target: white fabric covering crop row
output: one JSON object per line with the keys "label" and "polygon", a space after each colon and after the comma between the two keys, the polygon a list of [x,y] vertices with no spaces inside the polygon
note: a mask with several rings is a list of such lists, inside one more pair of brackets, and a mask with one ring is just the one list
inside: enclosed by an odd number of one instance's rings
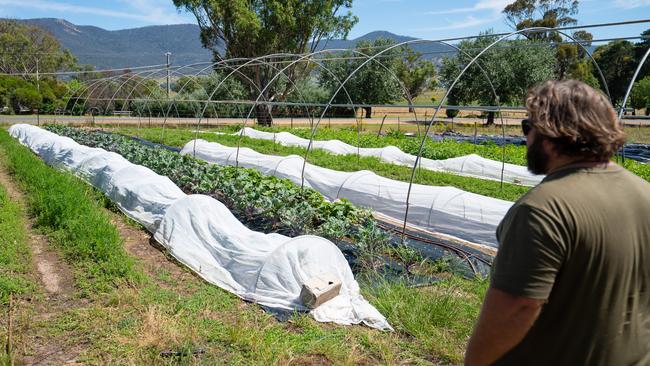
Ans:
{"label": "white fabric covering crop row", "polygon": [[342,283],[340,295],[310,312],[317,321],[345,324],[364,323],[377,329],[392,329],[385,318],[360,295],[359,287],[343,255],[335,245],[327,240],[316,236],[303,236],[292,238],[277,234],[267,234],[251,231],[238,221],[224,205],[209,196],[184,194],[172,181],[144,167],[130,163],[120,155],[100,149],[80,145],[73,140],[30,125],[21,125],[10,127],[10,134],[43,158],[50,165],[73,172],[110,197],[124,213],[147,228],[172,255],[206,280],[233,293],[242,298],[271,308],[287,310],[306,310],[299,299],[302,283],[323,273],[337,274]]}
{"label": "white fabric covering crop row", "polygon": [[[512,204],[507,201],[491,198],[468,192],[452,187],[439,187],[414,184],[411,189],[408,223],[477,243],[497,248],[495,233],[496,227]],[[367,207],[398,220],[404,220],[405,206],[409,183],[393,180],[380,176],[370,171],[342,172],[319,167],[308,163],[305,168],[303,184],[316,190],[332,201],[340,198],[344,198],[359,206]],[[238,157],[239,165],[256,169],[265,174],[288,179],[300,186],[304,159],[294,155],[285,157],[262,154],[248,148],[241,148]],[[212,163],[223,165],[236,165],[237,148],[200,140],[192,140],[185,145],[181,152]]]}
{"label": "white fabric covering crop row", "polygon": [[[528,186],[535,186],[542,180],[543,176],[531,174],[526,167],[512,164],[503,164],[498,161],[487,159],[475,154],[441,160],[435,160],[421,157],[420,163],[421,168],[434,171],[445,172],[484,179],[500,181],[502,168],[504,182]],[[381,148],[358,148],[338,140],[318,141],[314,140],[311,148],[324,150],[332,154],[339,155],[359,154],[361,156],[376,157],[385,162],[400,165],[413,167],[417,156],[406,153],[394,146],[388,146]],[[255,130],[246,126],[243,130],[243,135],[255,139],[271,140],[283,146],[294,146],[307,148],[309,144],[309,139],[302,138],[287,132],[274,133]],[[237,136],[242,135],[242,130],[230,135]]]}

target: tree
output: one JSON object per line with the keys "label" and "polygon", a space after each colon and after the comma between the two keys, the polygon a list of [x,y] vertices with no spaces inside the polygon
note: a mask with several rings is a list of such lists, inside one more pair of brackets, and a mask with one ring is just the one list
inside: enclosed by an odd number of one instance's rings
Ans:
{"label": "tree", "polygon": [[[399,48],[394,48],[383,53],[372,61],[365,64],[345,85],[348,94],[343,90],[339,91],[335,98],[333,103],[349,104],[348,93],[354,104],[382,104],[391,102],[401,98],[403,90],[400,85],[399,80],[396,76],[395,71],[401,53]],[[338,89],[341,83],[355,70],[364,63],[367,59],[351,52],[345,52],[331,57],[333,61],[327,61],[326,66],[332,73],[323,72],[319,73],[319,83],[330,91],[330,96]],[[362,41],[355,46],[370,57],[395,44],[393,40],[378,39],[373,42]],[[366,119],[372,116],[372,107],[364,107]]]}
{"label": "tree", "polygon": [[29,25],[12,20],[0,20],[0,72],[10,75],[0,77],[0,90],[0,102],[6,106],[11,106],[14,112],[18,113],[27,110],[31,111],[37,109],[43,112],[50,113],[63,104],[61,99],[67,91],[64,84],[58,81],[52,75],[39,75],[38,80],[34,73],[50,73],[63,70],[68,70],[75,67],[75,60],[68,50],[62,50],[58,41],[51,35],[39,27]]}
{"label": "tree", "polygon": [[[517,0],[505,7],[503,12],[513,28],[519,30],[534,27],[546,27],[553,28],[573,25],[578,23],[573,16],[577,15],[579,1],[575,0]],[[576,79],[581,80],[593,86],[598,85],[592,74],[592,62],[588,59],[585,51],[579,44],[585,47],[590,47],[594,35],[583,30],[574,32],[571,36],[580,44],[562,43],[562,36],[557,32],[531,32],[524,34],[530,39],[561,43],[556,46],[556,78],[561,79]]]}
{"label": "tree", "polygon": [[[637,66],[637,62],[635,58],[634,46],[631,42],[624,40],[614,41],[597,48],[594,53],[594,58],[598,63],[602,71],[610,93],[612,102],[615,103],[620,102],[624,96]],[[604,85],[600,86],[604,89]]]}
{"label": "tree", "polygon": [[[503,12],[505,14],[507,22],[515,29],[519,30],[534,27],[547,27],[551,28],[572,25],[577,23],[576,19],[571,16],[578,14],[578,0],[515,0],[514,2],[506,6]],[[561,41],[561,38],[557,32],[534,32],[526,35],[531,39],[557,41]]]}
{"label": "tree", "polygon": [[71,69],[75,64],[75,59],[68,50],[62,50],[57,39],[39,27],[29,25],[12,20],[0,20],[0,72],[11,74],[22,74],[35,73],[38,67],[38,72],[53,72]]}
{"label": "tree", "polygon": [[[485,53],[476,63],[472,65],[460,79],[452,91],[448,99],[456,104],[470,104],[493,105],[496,101],[487,76],[491,81],[499,98],[499,104],[512,105],[519,105],[530,87],[540,82],[553,78],[554,74],[555,56],[552,47],[546,45],[530,47],[532,41],[524,40],[503,41]],[[448,88],[470,59],[465,54],[474,55],[495,41],[496,37],[489,33],[482,33],[483,37],[460,42],[459,48],[465,52],[458,52],[455,57],[444,59],[440,72],[440,78],[443,85]],[[495,112],[488,112],[487,124],[494,123]],[[479,68],[478,63],[482,67],[485,73]]]}
{"label": "tree", "polygon": [[646,108],[646,115],[650,113],[650,75],[641,80],[637,81],[634,86],[632,90],[630,104],[633,108],[638,109]]}
{"label": "tree", "polygon": [[[435,65],[430,61],[422,59],[422,54],[414,52],[410,47],[403,47],[404,56],[399,61],[396,65],[396,74],[407,92],[406,98],[411,106],[415,98],[425,91],[436,86],[435,75]],[[409,107],[409,112],[413,112],[413,108]]]}
{"label": "tree", "polygon": [[30,111],[39,108],[42,102],[42,98],[39,92],[34,88],[30,85],[15,89],[13,101],[14,105],[13,104],[14,109],[18,112],[22,111],[24,107],[28,111]]}
{"label": "tree", "polygon": [[[650,47],[650,29],[644,31],[641,35],[642,39],[641,41],[635,44],[635,60],[638,66],[647,51]],[[644,65],[640,71],[638,78],[640,80],[646,76],[650,76],[650,57]]]}
{"label": "tree", "polygon": [[[201,30],[200,36],[203,46],[211,50],[216,62],[225,58],[253,58],[276,53],[302,54],[306,51],[313,52],[321,41],[336,37],[345,38],[358,19],[349,12],[341,14],[342,10],[351,8],[353,0],[173,0],[176,7],[191,12],[196,18]],[[237,75],[248,89],[250,99],[257,99],[259,92],[278,74],[278,70],[268,65],[257,63],[241,70],[243,75]],[[263,93],[263,101],[283,100],[290,93],[293,84],[284,82],[270,87]],[[287,78],[296,81],[305,77],[309,72],[304,65],[297,65],[286,70]],[[272,124],[270,105],[260,105],[257,109],[257,119],[260,124]],[[254,86],[247,81],[246,76],[254,81]],[[225,47],[225,56],[221,52],[221,47]],[[284,61],[277,59],[273,61]]]}

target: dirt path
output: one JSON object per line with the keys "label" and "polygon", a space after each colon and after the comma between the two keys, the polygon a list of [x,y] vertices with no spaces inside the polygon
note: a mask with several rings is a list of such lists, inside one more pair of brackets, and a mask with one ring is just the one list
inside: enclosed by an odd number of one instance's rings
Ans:
{"label": "dirt path", "polygon": [[[16,329],[23,335],[23,343],[21,349],[24,354],[19,360],[21,364],[34,365],[51,365],[72,364],[82,349],[77,345],[70,345],[66,343],[64,337],[50,337],[35,330],[34,326],[38,323],[55,317],[67,310],[85,305],[85,301],[75,298],[74,275],[72,268],[51,248],[47,237],[37,232],[34,227],[34,220],[28,217],[25,229],[28,235],[28,244],[31,250],[34,282],[41,284],[43,296],[18,304],[18,311],[22,311],[23,318],[17,317]],[[0,183],[5,189],[11,200],[20,204],[26,213],[26,199],[23,193],[14,182],[3,166],[0,165]]]}
{"label": "dirt path", "polygon": [[[124,247],[129,254],[137,259],[142,263],[145,273],[159,285],[164,288],[170,287],[163,281],[159,279],[162,273],[180,283],[190,283],[197,279],[195,275],[181,264],[176,262],[174,258],[169,256],[144,228],[139,227],[135,222],[130,222],[125,215],[108,210],[105,211],[111,216],[111,223],[117,228],[120,235],[124,242]],[[190,291],[184,286],[175,286],[174,290],[183,292]]]}

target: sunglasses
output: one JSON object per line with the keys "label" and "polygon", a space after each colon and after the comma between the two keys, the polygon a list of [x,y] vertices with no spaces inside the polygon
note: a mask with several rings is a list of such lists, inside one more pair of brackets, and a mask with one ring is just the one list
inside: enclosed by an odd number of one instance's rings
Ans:
{"label": "sunglasses", "polygon": [[526,136],[530,133],[532,127],[529,120],[527,119],[525,119],[521,121],[521,124],[523,135]]}

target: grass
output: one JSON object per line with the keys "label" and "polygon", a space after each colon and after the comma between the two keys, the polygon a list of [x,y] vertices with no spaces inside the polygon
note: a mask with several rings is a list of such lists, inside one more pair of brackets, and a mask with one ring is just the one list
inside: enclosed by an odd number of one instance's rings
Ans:
{"label": "grass", "polygon": [[[440,142],[428,141],[425,145],[423,156],[432,159],[443,159],[472,154],[476,154],[494,160],[501,160],[503,153],[502,147],[492,143],[484,144],[473,144],[469,142],[458,142],[450,140]],[[377,137],[376,134],[366,132],[361,134],[361,147],[382,147],[390,145],[396,146],[408,153],[416,154],[419,147],[420,140],[398,134],[392,134],[388,136]],[[320,140],[337,139],[356,146],[358,138],[355,130],[349,129],[323,129],[318,131],[316,139]],[[644,164],[627,158],[623,163],[619,158],[613,157],[615,161],[643,179],[650,181],[650,164]],[[526,146],[507,145],[505,152],[505,162],[513,164],[526,166]],[[259,128],[270,131],[289,131],[296,135],[307,138],[309,137],[309,130],[304,128],[300,129],[273,128],[269,129]],[[183,139],[179,136],[172,136],[170,141],[175,142]],[[212,134],[201,134],[199,138],[210,139]],[[226,131],[234,131],[239,129],[235,126],[227,128]],[[173,129],[167,128],[165,134],[173,133]],[[139,131],[133,127],[132,129],[120,129],[126,131]],[[156,133],[152,133],[152,137],[156,137]],[[147,130],[138,130],[142,133]],[[650,142],[650,134],[648,138]]]}
{"label": "grass", "polygon": [[0,185],[0,302],[3,310],[0,316],[0,365],[14,365],[16,360],[15,353],[8,351],[7,344],[9,330],[8,323],[9,316],[6,312],[12,297],[14,309],[20,296],[36,292],[36,286],[31,277],[31,254],[28,244],[28,238],[26,230],[26,217],[22,207],[18,203],[11,200],[4,188]]}
{"label": "grass", "polygon": [[7,305],[10,294],[23,294],[34,290],[34,285],[29,276],[31,268],[31,253],[27,243],[26,218],[22,208],[18,203],[10,200],[5,189],[0,185],[0,304]]}
{"label": "grass", "polygon": [[[448,284],[426,289],[412,289],[397,285],[387,285],[365,291],[365,295],[385,313],[398,331],[391,334],[358,326],[345,327],[318,323],[306,315],[295,314],[288,323],[279,323],[273,317],[254,306],[246,304],[221,290],[206,284],[196,284],[182,290],[187,294],[179,294],[177,288],[163,289],[151,286],[136,290],[126,289],[114,292],[92,307],[70,311],[51,325],[53,335],[73,329],[87,336],[78,338],[90,343],[91,347],[82,360],[90,363],[123,364],[228,364],[279,365],[308,363],[308,359],[317,360],[316,364],[398,364],[461,363],[466,340],[478,313],[479,305],[486,287],[483,281],[451,280]],[[179,354],[173,357],[161,357],[160,352],[169,350]],[[204,354],[192,355],[198,349],[205,350]]]}
{"label": "grass", "polygon": [[99,292],[108,290],[120,282],[139,282],[141,275],[134,268],[134,261],[127,256],[122,246],[122,241],[116,229],[110,224],[106,214],[99,209],[103,206],[103,198],[88,185],[68,174],[54,171],[26,148],[17,144],[5,130],[0,130],[0,150],[6,157],[6,166],[28,195],[30,212],[35,217],[35,226],[47,234],[63,254],[66,260],[74,265],[76,286],[86,290]]}
{"label": "grass", "polygon": [[[529,188],[505,183],[502,188],[499,182],[455,175],[450,173],[436,172],[424,169],[420,169],[417,173],[414,182],[420,184],[436,186],[453,186],[471,192],[491,197],[513,201],[528,191]],[[383,162],[378,158],[372,157],[363,157],[359,158],[355,155],[335,155],[314,148],[310,153],[308,161],[315,165],[339,171],[371,170],[379,175],[392,179],[409,182],[411,174],[411,168]],[[166,129],[163,137],[161,128],[142,129],[132,128],[119,128],[116,132],[140,137],[144,139],[168,145],[181,147],[190,140],[195,138],[195,133],[188,129]],[[306,149],[298,147],[286,147],[267,140],[258,140],[245,137],[241,140],[241,146],[251,148],[260,153],[285,156],[294,154],[304,156]],[[199,134],[200,138],[210,141],[215,141],[227,146],[237,146],[238,136],[217,135],[211,134]]]}
{"label": "grass", "polygon": [[[362,286],[364,295],[387,316],[397,332],[386,333],[359,326],[340,326],[318,323],[306,315],[296,314],[287,322],[281,323],[255,305],[245,303],[229,293],[192,276],[168,263],[152,263],[148,266],[124,252],[97,193],[76,178],[46,166],[29,151],[0,131],[0,148],[10,169],[27,194],[30,209],[66,260],[77,268],[83,287],[100,288],[103,292],[78,290],[86,294],[88,300],[81,306],[70,306],[54,316],[36,319],[26,312],[22,320],[39,337],[73,347],[83,347],[77,361],[85,364],[188,365],[236,364],[268,365],[281,364],[456,364],[462,362],[465,345],[479,310],[479,305],[487,287],[486,280],[466,280],[452,275],[432,287],[416,289],[397,284],[383,284],[373,287]],[[108,247],[120,254],[121,265],[105,253]],[[143,273],[141,281],[129,280],[127,274]],[[75,225],[79,214],[84,214],[85,225]],[[97,245],[100,235],[106,236],[105,246]]]}

